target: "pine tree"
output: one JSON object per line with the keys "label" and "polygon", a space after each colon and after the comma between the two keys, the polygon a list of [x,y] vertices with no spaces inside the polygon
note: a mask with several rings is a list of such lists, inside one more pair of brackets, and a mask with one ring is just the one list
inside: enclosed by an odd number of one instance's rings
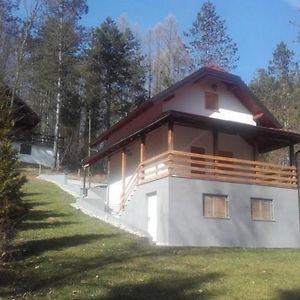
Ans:
{"label": "pine tree", "polygon": [[145,81],[145,72],[142,64],[143,58],[141,54],[139,43],[128,27],[124,32],[120,31],[117,25],[111,18],[107,18],[95,31],[93,35],[92,43],[88,58],[90,75],[87,89],[91,95],[90,100],[94,112],[98,109],[99,114],[93,118],[101,122],[98,122],[99,130],[105,130],[109,128],[116,122],[127,114],[135,107],[145,100],[145,91],[144,87]]}
{"label": "pine tree", "polygon": [[14,222],[15,224],[17,218],[25,212],[25,207],[22,201],[22,193],[21,189],[26,180],[25,177],[21,176],[18,170],[19,164],[16,151],[13,149],[10,138],[12,127],[12,121],[9,99],[7,98],[1,92],[0,99],[0,250],[0,254],[4,256],[10,235],[12,233]]}
{"label": "pine tree", "polygon": [[192,27],[186,36],[190,38],[190,48],[194,58],[194,62],[195,66],[199,67],[210,64],[216,64],[225,69],[229,70],[233,70],[237,67],[237,63],[239,59],[237,55],[238,49],[236,44],[228,34],[227,31],[227,27],[224,20],[221,19],[219,15],[217,15],[215,7],[211,1],[206,1],[202,6]]}
{"label": "pine tree", "polygon": [[278,119],[285,128],[291,128],[295,129],[298,128],[298,98],[299,93],[297,87],[297,66],[294,57],[294,53],[289,49],[285,43],[281,42],[276,46],[271,59],[267,68],[259,70],[259,71],[256,77],[251,83],[251,87],[255,94],[262,100]]}

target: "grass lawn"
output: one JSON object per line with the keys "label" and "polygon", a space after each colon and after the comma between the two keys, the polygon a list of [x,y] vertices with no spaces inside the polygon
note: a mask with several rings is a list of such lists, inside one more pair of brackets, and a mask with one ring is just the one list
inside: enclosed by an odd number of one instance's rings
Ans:
{"label": "grass lawn", "polygon": [[104,299],[162,299],[166,300],[187,299],[300,299],[300,250],[264,250],[189,248],[167,248],[151,246],[145,241],[108,225],[96,219],[88,217],[70,206],[74,199],[52,184],[37,180],[31,180],[25,185],[26,199],[33,207],[21,226],[14,242],[22,251],[11,264],[0,266],[0,299]]}

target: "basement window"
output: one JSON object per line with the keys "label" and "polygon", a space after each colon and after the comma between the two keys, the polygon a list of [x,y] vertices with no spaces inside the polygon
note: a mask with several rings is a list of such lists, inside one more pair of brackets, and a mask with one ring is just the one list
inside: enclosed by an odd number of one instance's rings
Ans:
{"label": "basement window", "polygon": [[32,155],[31,154],[31,145],[26,143],[22,143],[21,145],[20,143],[20,154]]}
{"label": "basement window", "polygon": [[219,101],[218,94],[213,92],[210,92],[206,91],[205,94],[205,108],[209,110],[218,111],[219,107]]}
{"label": "basement window", "polygon": [[228,196],[226,195],[221,195],[203,194],[203,215],[204,217],[213,218],[221,218],[225,219],[229,218],[229,203]]}
{"label": "basement window", "polygon": [[251,198],[251,216],[252,220],[271,221],[275,220],[274,219],[274,215],[273,200],[271,199]]}

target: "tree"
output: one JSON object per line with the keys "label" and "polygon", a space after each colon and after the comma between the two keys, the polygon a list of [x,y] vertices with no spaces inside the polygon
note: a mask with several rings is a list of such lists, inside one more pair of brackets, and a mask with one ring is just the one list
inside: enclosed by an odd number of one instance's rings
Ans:
{"label": "tree", "polygon": [[25,206],[22,202],[22,193],[21,189],[26,180],[25,177],[21,176],[18,170],[19,165],[16,152],[13,148],[11,142],[10,137],[12,129],[12,110],[10,107],[10,100],[6,95],[5,90],[1,89],[0,94],[0,250],[0,254],[4,257],[9,238],[12,232],[13,226],[16,221],[25,210]]}
{"label": "tree", "polygon": [[191,68],[191,58],[188,51],[185,46],[181,36],[178,30],[178,25],[175,16],[170,15],[165,18],[164,23],[157,23],[153,29],[151,34],[152,40],[150,43],[154,45],[153,53],[149,53],[149,59],[152,54],[152,58],[149,62],[151,67],[153,82],[153,91],[156,93],[161,91],[171,86],[171,85],[185,77],[189,72]]}
{"label": "tree", "polygon": [[[63,130],[62,126],[69,127],[75,127],[80,113],[80,95],[77,87],[80,78],[77,66],[79,62],[82,51],[84,32],[83,28],[79,25],[79,21],[83,14],[87,13],[87,9],[86,0],[47,0],[45,3],[45,16],[44,21],[37,33],[34,43],[34,50],[32,54],[32,60],[34,64],[34,68],[32,82],[33,88],[37,102],[41,103],[40,108],[43,114],[43,120],[41,125],[48,132],[54,132],[54,168],[58,169],[59,165],[59,140]],[[73,137],[69,130],[65,128],[68,132],[67,136]]]}
{"label": "tree", "polygon": [[0,0],[0,74],[5,82],[9,84],[11,83],[12,70],[14,69],[14,65],[15,61],[14,54],[15,44],[18,34],[19,30],[18,25],[18,18],[14,15],[14,11],[18,9],[18,5],[17,1],[9,0]]}
{"label": "tree", "polygon": [[237,63],[239,59],[237,55],[238,49],[236,44],[228,34],[227,31],[227,27],[224,20],[223,20],[217,15],[215,7],[211,1],[206,1],[202,6],[190,30],[186,35],[186,36],[190,38],[190,49],[194,59],[194,63],[196,67],[212,64],[216,64],[225,69],[229,70],[233,70],[237,67]]}
{"label": "tree", "polygon": [[101,131],[108,129],[116,122],[129,113],[135,107],[144,101],[145,97],[145,73],[142,65],[143,57],[141,54],[140,45],[129,28],[121,32],[116,24],[111,18],[108,18],[94,31],[91,48],[88,54],[90,77],[89,75],[88,90],[94,100],[89,99],[93,109],[98,108],[99,113],[96,119],[100,121],[98,129]]}
{"label": "tree", "polygon": [[[294,53],[290,50],[284,42],[280,42],[276,47],[274,51],[271,59],[267,68],[258,70],[256,77],[251,82],[250,87],[253,91],[266,105],[285,128],[296,130],[299,130],[299,98],[300,94],[299,85],[299,78],[297,69],[297,65],[294,59]],[[268,154],[266,159],[274,163],[280,163],[285,162],[288,158],[288,154],[285,148],[272,153]]]}
{"label": "tree", "polygon": [[290,50],[284,42],[280,42],[276,47],[274,51],[271,59],[267,68],[259,70],[255,79],[251,82],[250,86],[254,92],[267,106],[281,122],[285,128],[297,128],[298,103],[297,74],[297,65],[294,59],[294,53]]}

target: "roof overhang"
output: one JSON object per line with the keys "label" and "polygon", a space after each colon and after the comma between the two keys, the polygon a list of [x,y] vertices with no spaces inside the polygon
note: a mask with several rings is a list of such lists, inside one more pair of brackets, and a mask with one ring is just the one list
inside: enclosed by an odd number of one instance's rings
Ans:
{"label": "roof overhang", "polygon": [[120,140],[112,144],[107,145],[94,155],[83,160],[83,166],[87,166],[121,149],[141,136],[159,127],[169,121],[178,125],[225,133],[236,135],[238,135],[245,139],[249,144],[257,146],[259,153],[264,153],[300,143],[300,134],[285,130],[252,125],[214,118],[175,111],[168,111],[160,116],[160,117],[147,126],[142,129],[138,130],[127,137]]}

